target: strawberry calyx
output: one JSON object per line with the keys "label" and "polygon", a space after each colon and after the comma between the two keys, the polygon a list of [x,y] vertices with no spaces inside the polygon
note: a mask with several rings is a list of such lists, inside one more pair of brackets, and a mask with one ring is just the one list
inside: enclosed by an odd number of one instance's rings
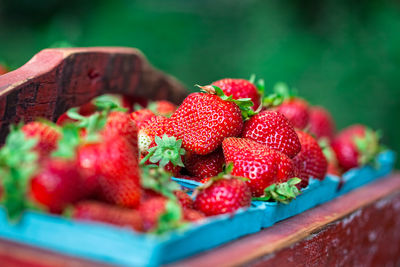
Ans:
{"label": "strawberry calyx", "polygon": [[157,226],[151,231],[157,234],[161,234],[174,229],[180,228],[186,225],[182,220],[183,216],[181,207],[174,193],[175,190],[180,190],[180,186],[175,182],[171,180],[171,174],[167,172],[163,169],[156,165],[147,165],[142,167],[141,184],[143,188],[150,189],[161,194],[166,197],[167,200],[165,205],[165,209],[164,213],[159,216]]}
{"label": "strawberry calyx", "polygon": [[76,125],[72,123],[69,123],[64,125],[61,129],[62,137],[58,140],[57,145],[57,149],[51,153],[51,157],[55,157],[67,159],[71,159],[75,157],[76,153],[76,148],[79,144],[80,142],[80,138],[79,134],[80,128],[76,126]]}
{"label": "strawberry calyx", "polygon": [[98,132],[103,129],[106,123],[108,114],[109,114],[110,110],[104,110],[101,112],[96,112],[89,116],[84,116],[80,114],[79,113],[77,108],[71,108],[71,109],[67,111],[67,115],[71,118],[75,120],[74,125],[80,129],[85,129],[86,131],[85,141],[91,141],[95,142],[100,140],[99,139]]}
{"label": "strawberry calyx", "polygon": [[164,134],[162,138],[156,135],[154,140],[157,146],[152,147],[147,150],[148,154],[141,160],[140,164],[144,164],[148,159],[152,163],[158,163],[160,167],[164,168],[167,164],[171,162],[175,166],[185,167],[182,161],[182,157],[186,152],[184,148],[182,148],[182,140],[180,139],[177,140],[174,136],[169,137],[167,134]]}
{"label": "strawberry calyx", "polygon": [[143,188],[150,189],[161,194],[169,199],[176,200],[176,195],[175,197],[174,191],[179,190],[180,188],[179,184],[171,180],[171,174],[163,169],[156,165],[146,165],[141,167],[142,174],[141,175],[141,184]]}
{"label": "strawberry calyx", "polygon": [[256,86],[258,92],[261,97],[262,98],[263,98],[265,91],[265,83],[264,79],[260,79],[256,80],[256,75],[254,74],[253,73],[250,77],[249,82],[250,82]]}
{"label": "strawberry calyx", "polygon": [[273,184],[264,189],[264,195],[260,197],[254,197],[253,200],[265,201],[274,200],[278,202],[286,204],[290,203],[290,201],[296,198],[300,193],[299,189],[295,186],[301,182],[300,178],[296,177],[292,178],[286,182],[277,184]]}
{"label": "strawberry calyx", "polygon": [[273,93],[263,97],[262,102],[262,106],[267,108],[276,107],[280,105],[286,100],[296,97],[297,94],[295,89],[290,90],[287,84],[282,82],[279,82],[275,84],[273,89]]}
{"label": "strawberry calyx", "polygon": [[214,85],[209,85],[205,86],[195,85],[200,88],[203,92],[216,95],[220,97],[222,100],[232,102],[236,104],[240,109],[242,114],[243,119],[245,120],[258,113],[251,108],[255,105],[254,104],[250,98],[233,99],[232,95],[228,96],[219,87]]}
{"label": "strawberry calyx", "polygon": [[37,170],[38,166],[38,153],[33,149],[39,140],[35,138],[27,139],[21,129],[22,125],[17,126],[11,126],[11,130],[6,139],[5,144],[0,150],[0,169],[1,185],[3,190],[3,194],[1,198],[1,202],[7,211],[8,218],[12,221],[17,221],[21,216],[24,210],[29,209],[38,209],[35,205],[28,200],[27,196],[30,179]]}
{"label": "strawberry calyx", "polygon": [[176,200],[168,199],[165,205],[165,212],[159,216],[157,225],[153,231],[151,231],[157,234],[162,234],[169,231],[187,226],[187,223],[186,223],[182,220],[183,216],[182,210],[179,204]]}
{"label": "strawberry calyx", "polygon": [[358,161],[360,165],[364,165],[373,162],[377,154],[383,150],[384,149],[380,146],[379,141],[381,138],[381,133],[378,131],[374,131],[370,128],[366,128],[365,133],[363,137],[355,136],[353,139],[355,145],[359,153],[359,156]]}
{"label": "strawberry calyx", "polygon": [[122,107],[122,105],[121,101],[117,96],[113,95],[106,94],[98,97],[94,99],[94,104],[96,107],[98,111],[108,111],[106,112],[115,111],[120,111],[125,112],[128,110],[127,109]]}

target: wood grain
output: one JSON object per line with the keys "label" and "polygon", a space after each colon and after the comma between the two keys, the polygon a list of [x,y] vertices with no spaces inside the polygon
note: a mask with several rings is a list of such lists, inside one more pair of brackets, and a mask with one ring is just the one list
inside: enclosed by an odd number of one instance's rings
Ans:
{"label": "wood grain", "polygon": [[44,117],[54,121],[69,108],[87,103],[96,96],[107,93],[117,93],[137,97],[142,97],[150,99],[166,99],[179,104],[188,93],[181,83],[174,78],[161,72],[150,65],[141,52],[133,48],[109,47],[93,48],[45,49],[37,54],[23,66],[16,70],[0,76],[0,142],[4,140],[10,124],[21,120],[30,121],[38,117]]}

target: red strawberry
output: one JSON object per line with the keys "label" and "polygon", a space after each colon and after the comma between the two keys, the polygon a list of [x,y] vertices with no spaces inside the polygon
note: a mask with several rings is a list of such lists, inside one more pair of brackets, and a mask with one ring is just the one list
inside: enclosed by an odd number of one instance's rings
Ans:
{"label": "red strawberry", "polygon": [[7,67],[1,64],[0,65],[0,75],[1,75],[5,74],[9,71]]}
{"label": "red strawberry", "polygon": [[137,151],[138,140],[138,136],[136,124],[134,121],[132,121],[129,115],[123,112],[117,111],[113,111],[108,115],[106,123],[102,131],[102,135],[125,137],[129,142],[135,149]]}
{"label": "red strawberry", "polygon": [[212,84],[222,89],[227,96],[232,95],[234,99],[249,98],[254,104],[253,108],[255,109],[259,108],[261,95],[259,94],[258,90],[254,84],[247,80],[243,79],[233,79],[227,78],[223,79],[213,82]]}
{"label": "red strawberry", "polygon": [[251,191],[245,181],[235,177],[231,177],[227,178],[214,178],[210,180],[210,184],[206,184],[205,186],[199,188],[194,203],[195,209],[200,211],[207,216],[211,216],[221,214],[233,212],[240,208],[250,206],[251,202]]}
{"label": "red strawberry", "polygon": [[247,101],[241,104],[241,101],[232,99],[224,95],[220,88],[211,86],[201,87],[210,93],[194,93],[189,95],[183,102],[171,118],[171,123],[177,139],[183,139],[183,146],[188,152],[204,155],[209,154],[220,146],[224,138],[234,136],[238,136],[242,130],[243,122],[241,110],[237,104],[241,105],[248,110],[250,103]]}
{"label": "red strawberry", "polygon": [[379,144],[379,134],[378,134],[365,126],[361,125],[354,125],[345,129],[339,133],[332,143],[332,147],[335,152],[339,165],[346,171],[352,168],[358,167],[366,164],[373,160],[380,149]]}
{"label": "red strawberry", "polygon": [[223,154],[222,149],[218,149],[213,152],[207,155],[202,155],[192,154],[185,158],[185,166],[188,172],[199,179],[217,176],[223,169],[223,165],[225,162]]}
{"label": "red strawberry", "polygon": [[193,207],[193,201],[190,196],[186,193],[182,191],[178,190],[177,189],[174,193],[182,208],[187,209],[192,209]]}
{"label": "red strawberry", "polygon": [[50,125],[42,122],[31,122],[24,125],[21,129],[24,133],[26,138],[38,138],[38,142],[35,149],[39,154],[39,158],[43,159],[49,155],[57,146],[57,141],[62,137],[58,129]]}
{"label": "red strawberry", "polygon": [[143,224],[142,219],[138,211],[136,210],[121,208],[116,206],[94,201],[83,201],[76,204],[73,209],[72,218],[85,221],[97,221],[111,224],[125,227],[129,227],[137,231],[143,231]]}
{"label": "red strawberry", "polygon": [[307,187],[309,178],[315,178],[321,180],[325,177],[327,170],[327,161],[317,141],[310,135],[306,133],[301,131],[297,131],[298,136],[301,144],[301,149],[300,153],[295,156],[293,160],[299,171],[299,176],[302,180],[300,187]]}
{"label": "red strawberry", "polygon": [[140,206],[138,210],[143,220],[144,231],[156,231],[161,232],[178,227],[182,221],[182,210],[180,206],[173,201],[162,196],[158,197],[151,198],[143,202]]}
{"label": "red strawberry", "polygon": [[31,178],[30,193],[34,200],[47,208],[50,212],[57,213],[61,213],[66,206],[82,199],[87,196],[87,193],[82,185],[82,179],[74,162],[61,159],[52,159],[47,161],[35,176]]}
{"label": "red strawberry", "polygon": [[151,118],[155,117],[155,115],[151,110],[147,109],[142,109],[135,111],[130,114],[131,119],[136,123],[138,129],[139,131],[141,127],[146,124],[146,122],[150,120]]}
{"label": "red strawberry", "polygon": [[262,196],[265,192],[265,189],[273,184],[286,182],[295,175],[295,166],[292,160],[284,154],[253,141],[249,139],[239,138],[226,138],[223,143],[223,149],[226,163],[233,162],[233,168],[232,175],[249,178],[248,184],[254,197]]}
{"label": "red strawberry", "polygon": [[134,207],[138,206],[141,197],[140,180],[137,155],[137,148],[130,145],[126,138],[115,136],[103,136],[103,140],[93,144],[89,143],[81,145],[78,149],[78,162],[80,167],[86,174],[86,178],[91,180],[95,179],[99,186],[101,195],[108,202],[127,207]]}
{"label": "red strawberry", "polygon": [[327,139],[332,140],[334,135],[335,129],[335,125],[333,120],[329,112],[325,109],[322,107],[316,106],[310,108],[310,117],[309,122],[310,128],[310,132],[315,135],[317,139],[324,137],[329,138]]}
{"label": "red strawberry", "polygon": [[139,151],[144,154],[147,154],[147,150],[152,146],[154,146],[155,142],[155,136],[161,137],[165,134],[171,137],[172,132],[169,119],[165,117],[160,116],[156,116],[148,120],[146,124],[141,127],[138,134],[138,139]]}
{"label": "red strawberry", "polygon": [[278,111],[284,115],[292,124],[295,128],[299,129],[303,129],[307,126],[309,119],[309,115],[308,104],[305,100],[298,98],[292,98],[290,99],[285,101],[277,108],[277,112]]}
{"label": "red strawberry", "polygon": [[300,151],[301,147],[298,137],[294,129],[288,120],[280,113],[273,111],[264,111],[255,115],[245,122],[242,134],[242,137],[250,139],[267,146],[272,149],[282,152],[292,158]]}
{"label": "red strawberry", "polygon": [[183,212],[183,219],[186,221],[192,222],[196,222],[202,220],[206,217],[204,214],[199,211],[192,209],[184,209]]}
{"label": "red strawberry", "polygon": [[177,107],[176,105],[168,101],[164,100],[160,100],[158,101],[150,102],[147,106],[148,109],[151,110],[154,114],[166,117],[169,117],[176,111]]}

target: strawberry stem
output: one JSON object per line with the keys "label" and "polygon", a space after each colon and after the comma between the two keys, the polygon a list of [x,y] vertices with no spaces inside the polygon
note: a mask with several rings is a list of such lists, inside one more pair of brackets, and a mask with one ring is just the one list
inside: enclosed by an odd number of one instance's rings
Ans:
{"label": "strawberry stem", "polygon": [[294,97],[298,94],[295,93],[295,89],[290,90],[287,84],[282,82],[279,82],[275,84],[273,89],[273,93],[263,97],[262,102],[263,107],[269,108],[274,107],[281,105],[284,101]]}

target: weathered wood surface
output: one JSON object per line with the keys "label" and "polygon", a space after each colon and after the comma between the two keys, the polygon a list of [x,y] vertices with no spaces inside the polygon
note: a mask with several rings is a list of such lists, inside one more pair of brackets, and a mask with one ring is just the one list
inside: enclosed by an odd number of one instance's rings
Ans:
{"label": "weathered wood surface", "polygon": [[400,266],[400,173],[391,176],[356,190],[325,204],[283,221],[258,233],[241,239],[216,249],[171,265],[180,267],[225,266],[330,266]]}
{"label": "weathered wood surface", "polygon": [[[400,173],[391,176],[356,190],[330,202],[283,221],[258,233],[240,239],[223,246],[176,263],[170,265],[179,267],[230,266],[392,266],[400,266]],[[28,246],[7,241],[0,239],[0,266],[40,266],[44,267],[63,266],[106,266],[100,264],[59,254]]]}
{"label": "weathered wood surface", "polygon": [[188,93],[180,82],[152,67],[139,50],[128,48],[98,47],[100,48],[87,48],[45,49],[34,56],[28,63],[16,70],[0,76],[0,141],[3,141],[8,131],[9,124],[21,120],[30,121],[38,117],[44,117],[55,121],[63,112],[72,107],[84,104],[96,96],[107,93],[118,93],[126,95],[151,99],[166,99],[179,104]]}

